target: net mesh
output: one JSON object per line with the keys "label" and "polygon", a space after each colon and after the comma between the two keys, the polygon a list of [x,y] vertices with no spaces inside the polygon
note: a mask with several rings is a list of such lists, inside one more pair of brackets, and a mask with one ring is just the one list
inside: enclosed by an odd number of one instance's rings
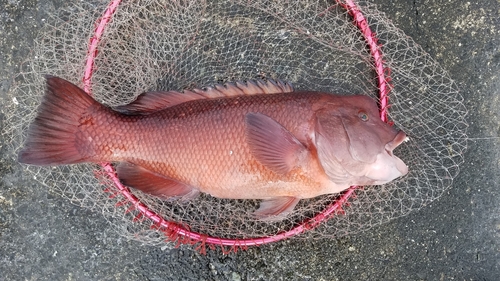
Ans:
{"label": "net mesh", "polygon": [[[323,91],[341,94],[362,94],[377,97],[377,82],[372,59],[364,38],[343,6],[330,1],[287,1],[235,0],[227,1],[150,1],[123,1],[111,17],[98,46],[92,77],[92,92],[95,99],[110,106],[127,104],[146,90],[181,90],[238,80],[261,78],[279,79],[291,82],[296,89]],[[389,120],[408,134],[411,140],[394,151],[409,167],[409,174],[388,184],[357,189],[342,208],[317,227],[298,236],[310,238],[336,237],[364,230],[416,210],[442,195],[457,174],[466,148],[466,109],[456,86],[447,73],[436,62],[371,4],[361,1],[358,6],[378,38],[386,69],[390,69],[391,82]],[[89,41],[94,35],[95,24],[109,4],[105,1],[81,1],[62,9],[50,19],[38,38],[31,55],[23,66],[5,105],[6,126],[3,135],[14,159],[25,139],[27,128],[34,117],[44,91],[44,74],[60,76],[82,87]],[[340,195],[328,195],[301,201],[290,216],[280,222],[260,222],[250,215],[258,206],[259,200],[239,200],[219,199],[203,195],[189,202],[163,201],[131,189],[134,195],[153,212],[189,230],[215,237],[241,239],[272,236],[291,229],[299,223],[315,216]],[[109,217],[122,235],[150,244],[165,243],[164,232],[154,228],[155,223],[144,216],[118,193],[100,166],[92,163],[57,167],[23,167],[41,184],[62,194],[78,204],[101,212]]]}

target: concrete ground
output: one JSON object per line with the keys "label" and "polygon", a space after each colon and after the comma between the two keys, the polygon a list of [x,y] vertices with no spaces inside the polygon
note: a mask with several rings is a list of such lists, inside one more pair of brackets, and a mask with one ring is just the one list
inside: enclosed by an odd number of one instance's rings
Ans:
{"label": "concrete ground", "polygon": [[[469,145],[462,170],[451,189],[438,200],[417,212],[357,235],[335,240],[303,241],[291,240],[228,255],[213,251],[204,256],[188,247],[163,251],[161,247],[143,246],[133,241],[124,241],[100,214],[75,206],[65,199],[53,195],[22,174],[13,161],[2,156],[0,165],[0,280],[493,280],[499,280],[500,271],[500,109],[500,3],[496,0],[467,1],[459,0],[391,0],[375,0],[381,10],[444,67],[458,83],[469,111]],[[0,97],[4,100],[12,84],[12,78],[18,71],[19,64],[28,53],[33,41],[43,22],[42,15],[54,9],[54,1],[14,0],[0,0]],[[1,126],[5,126],[3,107],[0,116]]]}

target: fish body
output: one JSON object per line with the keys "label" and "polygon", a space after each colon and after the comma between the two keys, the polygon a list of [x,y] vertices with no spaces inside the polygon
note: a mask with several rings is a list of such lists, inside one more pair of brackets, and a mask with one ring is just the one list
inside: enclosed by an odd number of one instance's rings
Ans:
{"label": "fish body", "polygon": [[407,136],[380,120],[376,103],[367,96],[342,96],[310,91],[294,92],[288,84],[275,81],[238,83],[184,92],[151,92],[142,94],[134,103],[112,109],[99,104],[75,85],[56,77],[47,77],[47,91],[36,118],[29,130],[27,143],[19,155],[19,162],[38,165],[57,165],[87,162],[118,162],[117,173],[122,183],[150,194],[166,198],[175,197],[192,198],[200,191],[219,198],[240,199],[265,199],[255,214],[262,219],[279,219],[291,211],[300,199],[340,192],[353,185],[383,184],[407,173],[407,166],[391,153]]}

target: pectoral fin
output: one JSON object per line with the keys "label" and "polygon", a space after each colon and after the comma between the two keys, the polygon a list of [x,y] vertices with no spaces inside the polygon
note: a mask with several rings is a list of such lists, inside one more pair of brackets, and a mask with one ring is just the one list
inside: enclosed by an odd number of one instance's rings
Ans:
{"label": "pectoral fin", "polygon": [[185,184],[153,172],[142,167],[128,162],[121,162],[116,169],[119,178],[122,184],[138,189],[144,192],[164,199],[175,198],[181,198],[181,200],[188,200],[197,196],[199,192],[197,189]]}
{"label": "pectoral fin", "polygon": [[286,129],[280,124],[273,119],[263,114],[257,113],[248,113],[245,118],[246,124],[246,138],[252,154],[260,163],[278,174],[285,174],[297,166],[307,151],[305,147]]}
{"label": "pectoral fin", "polygon": [[293,197],[284,196],[282,197],[276,197],[264,200],[260,204],[260,208],[253,213],[259,219],[265,221],[278,221],[284,219],[285,216],[291,212],[300,200],[299,198]]}

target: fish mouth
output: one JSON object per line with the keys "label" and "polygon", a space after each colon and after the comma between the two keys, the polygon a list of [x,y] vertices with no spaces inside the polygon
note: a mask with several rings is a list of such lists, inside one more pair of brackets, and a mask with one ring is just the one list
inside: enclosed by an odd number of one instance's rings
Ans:
{"label": "fish mouth", "polygon": [[385,149],[389,156],[393,158],[396,168],[401,174],[401,176],[407,174],[408,172],[408,168],[404,162],[399,158],[397,156],[393,155],[393,150],[403,143],[409,141],[409,139],[407,135],[403,131],[399,131],[393,140],[385,145]]}
{"label": "fish mouth", "polygon": [[408,136],[403,131],[399,131],[396,135],[394,139],[386,144],[385,147],[386,152],[391,156],[393,156],[393,150],[399,146],[400,144],[409,140]]}

